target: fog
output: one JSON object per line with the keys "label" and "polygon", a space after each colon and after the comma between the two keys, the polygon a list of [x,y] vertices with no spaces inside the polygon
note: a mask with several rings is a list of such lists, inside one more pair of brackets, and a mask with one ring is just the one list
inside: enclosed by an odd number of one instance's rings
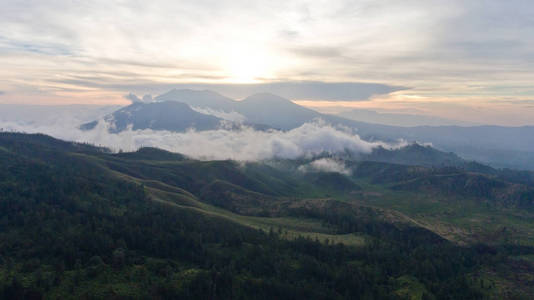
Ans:
{"label": "fog", "polygon": [[68,125],[77,127],[73,124],[79,124],[92,121],[101,118],[106,115],[111,113],[120,108],[120,106],[104,105],[106,106],[94,105],[26,105],[0,104],[0,122],[23,124],[37,126],[41,126],[45,125],[52,126],[56,125],[59,126]]}
{"label": "fog", "polygon": [[[266,131],[261,131],[245,126],[230,129],[224,126],[216,130],[201,131],[189,130],[185,132],[177,132],[148,130],[135,130],[129,129],[119,133],[109,133],[109,124],[105,122],[101,116],[97,126],[93,130],[83,131],[78,128],[82,120],[88,118],[72,115],[66,115],[51,122],[41,122],[25,120],[0,119],[0,128],[5,131],[10,131],[30,133],[43,133],[64,140],[88,143],[95,145],[108,147],[113,151],[134,151],[141,147],[155,147],[183,154],[195,159],[210,160],[230,159],[244,161],[253,161],[277,158],[292,159],[302,157],[312,157],[319,154],[328,153],[341,153],[347,151],[358,153],[369,153],[374,148],[380,146],[388,148],[402,146],[403,142],[389,144],[377,141],[373,142],[364,141],[354,132],[346,128],[332,126],[320,120],[308,123],[289,131],[270,130]],[[323,162],[318,162],[310,166],[316,169],[329,167]]]}
{"label": "fog", "polygon": [[345,166],[344,162],[335,159],[329,158],[321,158],[311,162],[308,164],[300,166],[297,170],[304,172],[332,172],[339,173],[347,175],[350,175],[351,171]]}
{"label": "fog", "polygon": [[229,121],[238,123],[242,123],[246,121],[246,117],[239,113],[234,111],[228,112],[227,112],[220,110],[216,110],[209,108],[205,108],[192,106],[191,109],[192,109],[197,112],[208,115],[211,115],[221,119]]}

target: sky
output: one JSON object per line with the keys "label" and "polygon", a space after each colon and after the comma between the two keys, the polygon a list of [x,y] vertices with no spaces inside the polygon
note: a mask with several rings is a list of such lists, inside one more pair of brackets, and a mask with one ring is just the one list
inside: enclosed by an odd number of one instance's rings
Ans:
{"label": "sky", "polygon": [[157,95],[175,87],[197,86],[226,92],[231,97],[240,98],[257,89],[274,89],[299,104],[325,112],[336,112],[357,108],[435,116],[473,122],[515,126],[534,124],[534,3],[528,0],[412,1],[323,0],[311,1],[198,0],[194,1],[56,1],[50,0],[28,1],[2,0],[0,13],[0,103],[23,104],[128,104],[124,96],[129,93]]}

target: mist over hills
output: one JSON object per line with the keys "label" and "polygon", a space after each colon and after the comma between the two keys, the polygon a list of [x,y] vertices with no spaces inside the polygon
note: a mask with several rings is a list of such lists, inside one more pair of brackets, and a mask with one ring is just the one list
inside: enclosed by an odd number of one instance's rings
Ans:
{"label": "mist over hills", "polygon": [[[245,124],[261,130],[272,129],[287,131],[319,119],[329,124],[348,128],[356,132],[364,141],[382,141],[388,143],[395,143],[399,141],[429,143],[438,149],[448,152],[453,152],[466,159],[479,161],[499,167],[526,169],[534,170],[534,127],[470,126],[425,126],[403,127],[371,123],[348,119],[338,116],[320,113],[296,104],[289,100],[269,93],[254,94],[240,101],[236,101],[209,90],[181,90],[175,89],[154,98],[154,103],[135,103],[110,115],[106,119],[114,124],[115,132],[125,130],[130,124],[134,129],[146,129],[176,131],[180,132],[192,128],[200,131],[221,129],[220,122],[226,119],[225,125],[236,128],[236,124]],[[97,124],[93,122],[81,127],[87,129],[92,128]],[[168,102],[181,102],[187,105],[165,104]],[[233,114],[239,118],[229,118],[224,115]]]}
{"label": "mist over hills", "polygon": [[112,113],[121,108],[121,106],[115,105],[27,105],[5,104],[0,104],[0,122],[15,122],[33,125],[44,125],[55,124],[66,120],[70,120],[73,122],[89,122]]}
{"label": "mist over hills", "polygon": [[343,147],[348,147],[356,151],[369,153],[371,149],[383,145],[386,149],[415,143],[426,144],[445,152],[451,152],[468,161],[477,161],[498,168],[534,170],[534,127],[470,126],[425,126],[405,127],[368,123],[322,113],[300,106],[289,100],[269,93],[254,94],[238,102],[208,90],[173,90],[155,98],[147,97],[125,107],[70,106],[54,107],[2,105],[0,129],[27,132],[40,132],[64,139],[107,146],[115,150],[134,150],[143,146],[159,147],[167,150],[191,155],[196,153],[198,158],[226,158],[252,160],[267,158],[278,155],[285,158],[323,151],[343,151]]}

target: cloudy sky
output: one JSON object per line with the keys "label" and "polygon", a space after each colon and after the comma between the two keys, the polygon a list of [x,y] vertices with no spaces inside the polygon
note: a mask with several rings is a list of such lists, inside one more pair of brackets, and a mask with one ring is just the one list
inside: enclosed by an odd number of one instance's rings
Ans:
{"label": "cloudy sky", "polygon": [[126,104],[125,93],[157,94],[174,87],[194,85],[224,91],[237,99],[255,88],[271,88],[299,103],[319,110],[335,112],[353,108],[369,108],[382,111],[424,114],[476,122],[509,125],[534,124],[534,3],[528,0],[412,1],[321,0],[311,1],[198,0],[192,1],[57,1],[49,0],[27,1],[2,0],[0,13],[0,103],[62,104],[73,103],[98,104]]}

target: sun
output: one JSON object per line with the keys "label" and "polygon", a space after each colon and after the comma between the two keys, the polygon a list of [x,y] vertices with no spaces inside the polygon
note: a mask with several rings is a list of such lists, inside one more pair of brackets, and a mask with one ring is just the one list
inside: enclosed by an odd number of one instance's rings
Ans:
{"label": "sun", "polygon": [[269,78],[273,76],[275,66],[274,61],[270,55],[260,49],[254,49],[250,47],[232,47],[223,58],[222,67],[223,67],[223,71],[228,78],[228,81],[239,83],[253,83],[265,78]]}

